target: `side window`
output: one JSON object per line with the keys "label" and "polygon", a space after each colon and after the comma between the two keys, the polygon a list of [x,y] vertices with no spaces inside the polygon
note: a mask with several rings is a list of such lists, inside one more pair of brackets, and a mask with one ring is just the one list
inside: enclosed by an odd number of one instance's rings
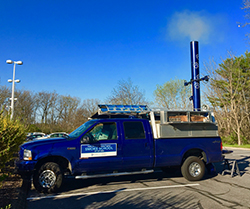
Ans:
{"label": "side window", "polygon": [[145,133],[144,129],[143,124],[142,122],[125,122],[123,123],[125,135],[125,139],[145,139]]}
{"label": "side window", "polygon": [[100,123],[93,127],[90,131],[85,134],[83,138],[89,138],[90,142],[94,142],[102,140],[116,140],[117,138],[117,129],[116,124],[115,122],[111,122],[109,123]]}

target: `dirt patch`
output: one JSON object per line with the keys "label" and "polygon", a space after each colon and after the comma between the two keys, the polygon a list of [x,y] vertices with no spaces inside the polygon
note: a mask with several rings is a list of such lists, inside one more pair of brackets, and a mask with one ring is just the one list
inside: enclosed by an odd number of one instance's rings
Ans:
{"label": "dirt patch", "polygon": [[11,207],[12,209],[14,204],[15,206],[15,202],[17,202],[21,186],[22,186],[22,180],[20,176],[15,174],[10,174],[4,181],[0,183],[0,208],[6,209],[5,208],[5,207],[11,205],[10,209]]}

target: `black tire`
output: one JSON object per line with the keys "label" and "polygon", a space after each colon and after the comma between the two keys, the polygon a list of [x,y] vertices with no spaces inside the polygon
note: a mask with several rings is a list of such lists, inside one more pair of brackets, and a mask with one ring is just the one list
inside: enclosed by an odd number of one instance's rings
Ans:
{"label": "black tire", "polygon": [[44,193],[53,193],[59,191],[63,182],[63,173],[60,167],[57,163],[52,162],[48,162],[44,164],[34,173],[33,180],[34,187],[35,187],[37,191]]}
{"label": "black tire", "polygon": [[205,165],[203,161],[197,157],[195,156],[189,156],[184,162],[181,168],[181,172],[182,174],[187,180],[192,181],[197,181],[203,178],[203,177],[205,173]]}

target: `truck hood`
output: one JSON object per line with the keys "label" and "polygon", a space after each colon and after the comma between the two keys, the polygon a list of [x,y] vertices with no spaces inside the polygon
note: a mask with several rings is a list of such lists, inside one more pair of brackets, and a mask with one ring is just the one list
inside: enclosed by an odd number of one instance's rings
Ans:
{"label": "truck hood", "polygon": [[57,138],[52,138],[38,139],[40,138],[36,139],[32,140],[33,141],[26,142],[20,146],[23,147],[21,148],[28,149],[32,147],[35,147],[43,145],[51,144],[56,143],[64,142],[68,140],[69,139],[64,137],[61,137]]}

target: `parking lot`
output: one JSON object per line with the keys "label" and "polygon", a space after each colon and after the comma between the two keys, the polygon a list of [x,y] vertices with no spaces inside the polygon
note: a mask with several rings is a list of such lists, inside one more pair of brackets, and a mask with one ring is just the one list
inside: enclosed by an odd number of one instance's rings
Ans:
{"label": "parking lot", "polygon": [[241,176],[236,173],[231,178],[231,172],[221,175],[224,168],[223,163],[219,163],[215,164],[217,174],[206,175],[203,180],[196,182],[190,182],[183,178],[179,172],[171,174],[167,174],[160,171],[150,174],[116,177],[82,180],[67,179],[61,193],[50,195],[40,194],[35,191],[33,185],[30,191],[27,200],[27,208],[30,209],[58,208],[62,209],[75,208],[120,208],[186,208],[234,208],[238,209],[245,208],[250,208],[250,201],[249,197],[250,193],[250,172],[249,168],[250,156],[250,150],[242,149],[229,149],[235,151],[225,157],[232,163],[235,158],[240,169]]}

